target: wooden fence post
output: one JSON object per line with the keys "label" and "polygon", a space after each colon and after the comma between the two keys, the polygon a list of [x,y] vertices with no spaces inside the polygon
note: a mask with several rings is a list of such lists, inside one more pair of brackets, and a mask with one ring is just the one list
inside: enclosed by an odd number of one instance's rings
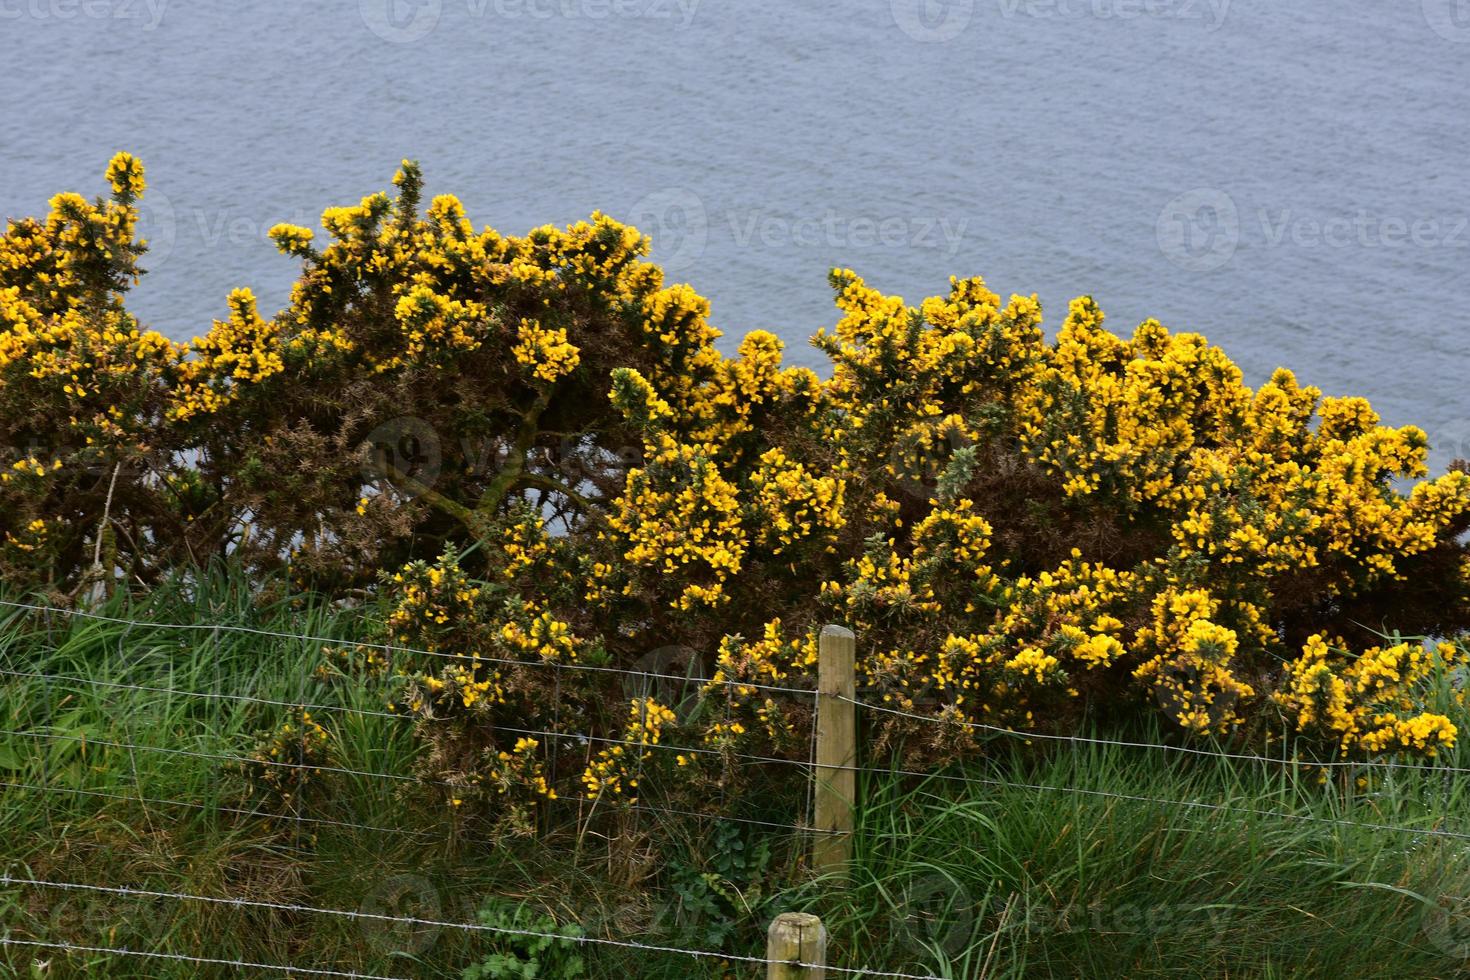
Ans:
{"label": "wooden fence post", "polygon": [[[767,954],[767,980],[825,980],[827,933],[820,919],[815,915],[804,913],[782,913],[774,919],[768,931]],[[810,964],[801,966],[792,964]]]}
{"label": "wooden fence post", "polygon": [[841,872],[850,859],[856,782],[855,670],[855,638],[853,632],[843,627],[828,624],[820,634],[819,647],[816,757],[814,761],[815,797],[813,867],[818,872]]}

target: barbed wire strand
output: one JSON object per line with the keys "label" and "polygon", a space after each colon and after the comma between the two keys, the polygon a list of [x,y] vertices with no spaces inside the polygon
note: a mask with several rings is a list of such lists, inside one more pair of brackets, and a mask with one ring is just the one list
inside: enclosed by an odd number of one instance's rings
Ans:
{"label": "barbed wire strand", "polygon": [[[787,823],[783,823],[711,813],[703,813],[665,807],[623,802],[616,802],[609,805],[653,813],[723,821],[780,830],[795,834],[811,834],[832,835],[844,833],[841,831],[828,831]],[[594,801],[582,798],[557,796],[552,802],[581,805]]]}
{"label": "barbed wire strand", "polygon": [[[288,769],[300,769],[360,777],[381,778],[424,785],[439,786],[461,791],[472,785],[421,777],[302,763],[296,763],[164,747],[117,742],[88,736],[0,729],[0,736],[68,741],[129,751],[133,750],[243,764],[256,764]],[[619,803],[630,808],[675,815],[715,819],[804,833],[837,834],[842,831],[825,831],[807,827],[710,813],[701,813],[662,807],[650,807],[627,803]],[[656,748],[672,751],[685,751],[716,755],[724,754],[717,750],[612,739],[578,733],[568,734],[506,728],[509,732],[571,738],[651,749]],[[732,753],[734,757],[766,763],[783,763],[808,768],[845,768],[806,761]],[[586,802],[557,796],[553,802]],[[291,815],[277,814],[282,819],[295,819]]]}
{"label": "barbed wire strand", "polygon": [[[182,893],[12,877],[8,872],[0,876],[0,885],[15,885],[86,891],[135,897],[199,902],[304,914],[315,914],[426,927],[445,928],[547,940],[601,945],[725,961],[768,965],[774,962],[805,968],[818,968],[824,965],[793,961],[774,961],[761,957],[641,943],[590,936],[575,936],[478,923],[465,923],[282,903],[236,898],[201,896]],[[856,976],[897,978],[901,980],[944,980],[931,974],[914,974],[825,965],[826,971]]]}
{"label": "barbed wire strand", "polygon": [[226,966],[241,969],[273,971],[289,977],[294,974],[344,978],[355,978],[359,980],[407,980],[407,978],[286,965],[268,964],[173,953],[80,945],[71,943],[13,939],[8,937],[0,937],[0,946],[12,946],[49,949],[59,951],[128,956],[184,962],[202,965]]}
{"label": "barbed wire strand", "polygon": [[0,606],[122,625],[165,630],[219,630],[251,635],[391,653],[400,653],[440,658],[462,663],[466,662],[518,667],[547,667],[557,662],[565,669],[684,682],[697,682],[704,685],[718,685],[810,697],[814,693],[812,689],[791,688],[740,680],[701,678],[571,662],[514,660],[487,656],[479,653],[467,655],[425,650],[397,645],[282,632],[232,624],[182,623],[165,623],[130,620],[87,611],[0,600]]}
{"label": "barbed wire strand", "polygon": [[[175,696],[239,701],[281,707],[317,710],[340,710],[376,717],[384,717],[396,720],[412,720],[410,716],[342,706],[300,704],[256,697],[116,683],[86,677],[23,672],[0,669],[0,675],[42,680],[48,682],[65,681]],[[140,746],[78,736],[70,736],[47,733],[0,730],[0,735],[72,740],[103,746],[186,755],[223,761],[252,762],[286,768],[301,768],[360,776],[378,777],[438,785],[459,789],[465,788],[456,783],[334,767],[326,767],[194,752],[151,746]],[[496,727],[508,733],[557,739],[568,738],[585,741],[708,755],[732,756],[767,763],[780,763],[809,767],[809,762],[733,753],[700,747],[669,745],[595,736],[588,733],[569,733],[504,726]],[[822,832],[796,825],[719,814],[695,812],[664,807],[651,807],[624,803],[623,805],[642,811],[733,822],[782,830],[795,833]],[[375,829],[349,823],[330,821],[334,825],[368,830]],[[296,819],[292,814],[261,814],[282,819]],[[191,805],[176,801],[153,800],[162,805]],[[557,797],[556,802],[578,803],[581,801]],[[114,794],[90,794],[132,800]]]}
{"label": "barbed wire strand", "polygon": [[[822,763],[818,768],[833,769],[852,769],[857,772],[879,775],[894,775],[982,786],[1050,792],[1061,792],[1172,807],[1310,822],[1372,830],[1470,841],[1470,834],[1434,828],[1419,828],[1265,809],[1242,807],[1196,800],[1175,800],[1075,787],[1021,782],[947,773],[870,767],[848,767]],[[801,833],[838,835],[849,832],[831,831],[741,817],[622,802],[617,805],[647,812],[725,821]],[[46,787],[0,782],[0,786],[70,792],[134,801],[134,797],[125,797],[60,787]],[[417,832],[379,828],[317,818],[300,818],[311,822],[368,831],[381,830],[399,833]],[[297,819],[290,815],[241,811],[236,808],[218,808],[227,812],[237,812],[241,815]],[[152,800],[151,802],[209,809],[201,805],[178,801]],[[557,797],[553,802],[579,804],[586,801]],[[138,746],[146,751],[158,747]],[[90,744],[114,744],[94,741]],[[14,733],[0,731],[0,735]]]}
{"label": "barbed wire strand", "polygon": [[[1395,831],[1430,836],[1470,839],[1470,834],[1461,834],[1429,828],[1419,829],[1380,824],[1370,824],[1313,815],[1293,814],[1276,811],[1234,807],[1197,801],[1171,801],[1141,796],[1063,786],[1054,786],[985,779],[969,779],[965,781],[1009,788],[1070,793],[1121,800],[1245,814],[1257,816],[1266,816],[1360,827],[1365,829]],[[248,900],[226,899],[101,886],[94,886],[13,878],[7,874],[0,881],[4,884],[26,884],[38,886],[87,890],[152,897],[254,906],[297,912],[313,912],[442,927],[477,929],[481,927],[464,924],[385,916],[291,905],[252,902]],[[724,956],[718,954],[605,940],[582,937],[587,941],[607,943],[645,950],[696,955]],[[827,967],[839,972],[873,976],[906,977],[911,975]],[[563,938],[544,934],[514,930],[514,934],[536,938]],[[0,783],[8,787],[39,790],[47,788],[10,783]],[[112,794],[100,794],[89,791],[62,789],[87,795],[112,797]],[[760,959],[728,956],[722,958],[754,962],[768,962]],[[508,930],[485,928],[489,931],[504,932]],[[209,809],[196,804],[182,804],[188,806]],[[115,798],[133,800],[132,796]]]}

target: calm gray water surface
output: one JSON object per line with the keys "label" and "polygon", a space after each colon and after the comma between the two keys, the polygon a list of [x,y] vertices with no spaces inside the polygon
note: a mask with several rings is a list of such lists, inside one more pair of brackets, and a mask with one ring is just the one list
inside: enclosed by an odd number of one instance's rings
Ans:
{"label": "calm gray water surface", "polygon": [[251,285],[269,310],[284,304],[296,266],[265,242],[265,229],[283,220],[315,225],[321,209],[385,187],[402,156],[423,161],[432,193],[458,193],[473,219],[511,233],[604,210],[654,234],[655,256],[708,296],[728,342],[754,328],[786,337],[793,361],[819,364],[805,338],[835,318],[824,272],[839,263],[914,301],[944,289],[949,274],[983,274],[998,292],[1039,293],[1054,328],[1072,295],[1092,293],[1122,332],[1150,315],[1223,344],[1256,383],[1282,364],[1333,394],[1367,394],[1389,422],[1422,424],[1436,442],[1435,464],[1470,451],[1470,307],[1463,288],[1470,265],[1470,4],[1462,0],[488,0],[325,0],[312,4],[197,0],[0,0],[0,34],[12,56],[1,104],[0,215],[38,214],[56,190],[99,193],[108,156],[124,147],[144,158],[151,187],[146,230],[157,248],[133,307],[155,327],[179,339],[206,330],[232,286]]}

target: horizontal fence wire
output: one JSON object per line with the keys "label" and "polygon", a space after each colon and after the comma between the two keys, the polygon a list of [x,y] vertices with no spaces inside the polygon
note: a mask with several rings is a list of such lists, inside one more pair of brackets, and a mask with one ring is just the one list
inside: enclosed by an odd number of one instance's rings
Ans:
{"label": "horizontal fence wire", "polygon": [[[68,735],[44,732],[26,732],[0,729],[0,736],[23,737],[73,742],[122,750],[150,752],[225,762],[259,764],[288,769],[315,771],[361,777],[381,778],[424,785],[442,786],[463,791],[470,785],[405,775],[309,764],[256,759],[245,756],[235,756],[90,738],[82,735]],[[735,821],[795,829],[788,825],[746,820],[739,818],[727,818]],[[696,814],[653,807],[658,811],[683,815],[716,816],[712,814]],[[566,798],[568,802],[592,804],[595,799]],[[282,819],[298,819],[293,816]]]}
{"label": "horizontal fence wire", "polygon": [[[814,769],[848,770],[881,776],[905,776],[923,780],[931,779],[970,785],[1061,793],[1114,799],[1170,807],[1319,823],[1363,829],[1470,841],[1470,834],[1436,828],[1420,828],[1351,820],[1344,818],[1244,807],[1194,800],[1175,800],[1066,786],[1019,782],[975,776],[884,767],[846,766],[811,762]],[[123,749],[157,752],[228,761],[261,761],[246,758],[91,739],[80,736],[0,730],[0,735],[57,739]],[[845,832],[802,828],[787,824],[619,802],[619,807],[678,816],[693,816],[782,829],[800,833],[840,835]],[[273,764],[287,768],[300,768],[362,776],[383,776],[374,772],[282,762]],[[443,785],[457,790],[465,787],[444,781],[420,780],[416,777],[385,774],[396,780]],[[568,804],[593,805],[595,799],[559,798]],[[284,815],[281,819],[299,819]]]}
{"label": "horizontal fence wire", "polygon": [[[1417,828],[1255,808],[1245,808],[1203,801],[1172,800],[1072,787],[1022,783],[983,777],[885,767],[861,767],[824,764],[811,760],[795,760],[702,748],[613,739],[582,733],[567,733],[505,728],[512,733],[627,745],[640,748],[718,755],[754,762],[796,765],[808,769],[850,769],[867,774],[903,776],[985,786],[1110,797],[1134,802],[1330,824],[1374,830],[1470,840],[1470,834],[1433,828]],[[353,776],[465,789],[462,784],[413,776],[289,762],[114,742],[74,735],[0,730],[0,736],[30,737],[81,742],[99,746],[185,756],[245,764],[253,763],[288,769],[304,769]],[[1071,743],[1112,745],[1133,748],[1176,748],[1193,754],[1291,765],[1291,761],[1262,756],[1210,752],[1201,749],[1071,736],[1050,736],[970,722],[948,721],[838,696],[856,706],[938,724],[953,723],[1017,737],[1045,737]],[[802,833],[840,835],[842,831],[831,831],[739,817],[620,802],[618,806],[645,812],[710,819]],[[141,690],[189,696],[200,693],[138,686]],[[564,804],[591,805],[595,799],[558,798]],[[1435,772],[1465,772],[1469,770],[1440,766]],[[1398,763],[1393,765],[1420,771],[1424,768]],[[51,675],[31,675],[35,678],[61,680]],[[281,819],[304,820],[309,818],[280,815]],[[264,701],[269,704],[296,707],[285,702]],[[235,695],[216,695],[225,699],[247,698]],[[394,719],[406,716],[380,712]],[[103,682],[108,687],[133,687]],[[72,678],[90,684],[92,679]]]}
{"label": "horizontal fence wire", "polygon": [[1414,836],[1464,840],[1470,840],[1470,833],[1430,828],[1418,828],[1392,824],[1371,823],[1327,816],[1235,806],[1205,801],[1175,800],[1076,787],[1020,782],[933,772],[927,773],[898,769],[861,769],[858,771],[890,775],[901,775],[927,779],[950,780],[969,784],[1003,788],[1065,793],[1170,807],[1319,823],[1369,830],[1409,834]]}
{"label": "horizontal fence wire", "polygon": [[[1374,759],[1358,761],[1328,760],[1319,761],[1274,757],[1159,743],[1108,739],[1073,735],[1059,735],[916,713],[838,695],[837,699],[865,709],[941,726],[949,725],[1020,739],[1150,750],[1295,768],[1394,769],[1443,774],[1470,774],[1470,768],[1431,764],[1418,764]],[[329,711],[408,722],[418,720],[410,714],[337,705],[267,699],[254,696],[119,683],[79,676],[28,672],[0,669],[0,676],[39,680],[54,684],[75,683],[120,690],[129,690],[186,698],[222,700],[312,711]],[[516,735],[571,739],[586,742],[671,751],[763,763],[789,765],[810,769],[818,765],[807,759],[791,759],[703,747],[641,742],[579,732],[562,732],[494,724],[495,730]]]}
{"label": "horizontal fence wire", "polygon": [[[78,676],[55,674],[41,674],[0,669],[0,675],[39,680],[54,684],[76,683],[121,690],[130,690],[178,697],[233,701],[311,711],[335,711],[362,716],[386,718],[398,721],[413,722],[419,720],[410,714],[340,706],[283,701],[250,696],[119,683]],[[565,732],[517,727],[493,723],[494,731],[518,735],[568,739],[584,742],[614,745],[644,749],[654,749],[764,763],[789,765],[808,769],[815,765],[810,760],[781,758],[712,748],[637,741],[630,739],[619,739],[582,732]],[[355,775],[372,775],[360,772]]]}
{"label": "horizontal fence wire", "polygon": [[224,700],[310,711],[330,711],[346,713],[367,717],[378,717],[399,720],[409,719],[410,716],[401,713],[360,708],[342,705],[329,705],[275,700],[246,695],[194,691],[112,682],[94,678],[60,674],[48,674],[0,669],[0,676],[44,681],[50,684],[74,683],[120,690],[127,690],[181,697],[215,700]]}
{"label": "horizontal fence wire", "polygon": [[490,657],[478,653],[467,655],[425,650],[389,644],[289,633],[231,624],[196,624],[137,621],[80,610],[0,600],[0,607],[78,618],[137,628],[202,632],[227,632],[389,653],[398,653],[446,659],[460,663],[488,664],[518,667],[537,667],[637,677],[740,688],[813,698],[815,689],[777,686],[752,681],[705,678],[551,660],[532,661]]}
{"label": "horizontal fence wire", "polygon": [[189,963],[197,965],[225,966],[234,968],[271,971],[288,977],[293,975],[353,978],[360,980],[408,980],[408,978],[286,965],[258,963],[240,960],[206,957],[184,954],[82,945],[60,942],[48,942],[16,939],[0,936],[0,946],[45,949],[55,951],[126,956]]}
{"label": "horizontal fence wire", "polygon": [[[248,818],[276,820],[293,823],[304,823],[342,829],[412,837],[426,841],[438,841],[441,835],[402,828],[376,826],[295,814],[198,803],[190,801],[110,793],[73,787],[0,781],[0,787],[24,791],[62,793],[145,805],[170,806],[211,813],[224,813]],[[677,816],[754,826],[801,835],[838,835],[844,832],[716,813],[708,813],[618,801],[607,805],[620,809],[666,816]],[[599,801],[595,798],[573,797],[557,797],[548,802],[580,807],[594,807]],[[468,836],[461,839],[469,843],[480,843],[490,847],[498,846],[500,842]]]}
{"label": "horizontal fence wire", "polygon": [[[1275,810],[1267,810],[1194,800],[1176,800],[1067,786],[1021,782],[933,771],[927,772],[899,768],[847,766],[812,763],[814,769],[847,770],[881,776],[900,776],[988,787],[1066,793],[1171,807],[1320,823],[1363,829],[1470,841],[1470,834],[1436,828],[1418,828]],[[848,832],[817,829],[740,817],[618,802],[616,807],[660,814],[702,818],[779,829],[793,833],[839,835]],[[251,811],[236,811],[243,815],[305,821],[365,830],[379,829],[349,823]],[[156,747],[94,741],[90,743],[130,749],[177,752]],[[570,805],[593,806],[597,799],[559,797],[554,801]],[[37,790],[53,789],[66,792],[86,792],[67,788],[26,786],[22,784],[0,783],[4,785]],[[140,798],[87,792],[86,794],[136,801]],[[150,801],[163,805],[204,806],[176,801]],[[327,770],[349,772],[360,775],[373,775],[352,770]],[[282,763],[283,767],[294,767],[298,764]],[[0,731],[0,735],[19,733]],[[80,739],[77,735],[65,738]]]}
{"label": "horizontal fence wire", "polygon": [[0,781],[0,787],[35,792],[56,792],[146,805],[171,806],[197,810],[209,813],[223,813],[255,819],[268,819],[395,835],[418,837],[425,840],[436,840],[438,835],[402,828],[382,827],[314,817],[179,800],[161,799],[136,795],[117,794],[66,786],[40,785],[7,781]]}
{"label": "horizontal fence wire", "polygon": [[[927,772],[898,768],[830,765],[812,762],[813,769],[848,770],[880,776],[900,776],[996,788],[1018,789],[1105,798],[1169,807],[1318,823],[1369,830],[1470,841],[1470,834],[1436,828],[1420,828],[1352,820],[1343,818],[1237,806],[1196,800],[1176,800],[1076,787],[1022,782],[933,771]],[[793,833],[839,835],[847,832],[818,829],[732,816],[618,802],[617,807],[659,814],[702,818],[779,829]],[[237,759],[181,750],[90,740],[88,744],[216,758]],[[244,810],[243,815],[326,823],[366,830],[375,828],[290,815],[257,813]],[[592,806],[596,799],[558,797],[555,801],[570,805]],[[82,737],[0,731],[0,735],[25,735],[83,741]],[[326,771],[372,776],[378,774],[327,767]],[[302,768],[301,764],[279,763],[286,768]],[[191,805],[172,801],[155,801],[165,804]],[[401,780],[417,780],[413,777],[396,776]],[[454,788],[463,789],[455,784],[443,783]],[[68,787],[61,791],[75,792]],[[132,800],[136,797],[117,797]]]}
{"label": "horizontal fence wire", "polygon": [[[169,806],[189,809],[210,814],[226,814],[254,819],[275,820],[297,824],[308,824],[342,829],[409,837],[425,841],[440,841],[440,835],[397,827],[385,827],[296,814],[201,803],[191,801],[112,793],[73,787],[0,781],[0,787],[22,791],[59,793],[153,806]],[[496,843],[466,838],[469,842],[477,842],[492,846]]]}
{"label": "horizontal fence wire", "polygon": [[1346,761],[1340,760],[1319,761],[1273,757],[1159,743],[1114,740],[1083,736],[1051,734],[931,715],[924,715],[837,695],[838,699],[861,708],[942,726],[949,725],[1022,739],[1143,749],[1291,767],[1368,769],[1373,768],[1400,769],[1443,774],[1470,774],[1470,768],[1430,764],[1420,764],[1381,760]]}
{"label": "horizontal fence wire", "polygon": [[464,788],[460,784],[439,780],[433,780],[420,777],[298,762],[294,763],[240,756],[98,739],[88,736],[36,731],[23,731],[0,729],[0,736],[40,739],[81,743],[85,745],[170,755],[233,763],[262,765],[278,768],[313,771],[367,778],[379,778],[393,781],[432,785],[441,785],[452,788]]}
{"label": "horizontal fence wire", "polygon": [[[248,696],[119,683],[78,676],[46,674],[0,669],[0,675],[59,684],[73,683],[97,686],[115,690],[131,690],[177,697],[194,697],[314,711],[339,711],[363,716],[387,718],[397,721],[415,721],[410,715],[344,706],[298,703]],[[524,736],[532,736],[717,757],[728,760],[787,765],[810,770],[814,764],[809,760],[788,759],[702,747],[674,745],[613,738],[581,732],[561,732],[496,725],[497,731]],[[173,754],[181,753],[228,762],[250,762],[288,769],[307,769],[364,777],[377,777],[464,790],[462,784],[398,775],[235,756],[216,755],[128,743],[117,743],[81,736],[56,735],[49,733],[0,730],[0,735],[49,739],[81,740],[88,744]],[[741,817],[619,802],[616,806],[638,811],[715,820],[806,834],[835,835],[841,832]],[[586,805],[596,802],[595,798],[557,798],[551,802]],[[155,801],[164,804],[176,804],[180,801]],[[277,814],[283,819],[298,819]]]}
{"label": "horizontal fence wire", "polygon": [[790,961],[773,961],[766,958],[589,936],[574,936],[479,923],[469,923],[326,908],[297,904],[235,898],[206,896],[114,886],[103,886],[29,878],[15,878],[7,873],[0,876],[0,884],[111,894],[133,897],[195,902],[303,914],[312,914],[416,926],[453,929],[464,931],[623,948],[641,951],[764,965],[779,963],[797,967],[820,968],[845,975],[916,980],[944,980],[931,974],[914,974]]}
{"label": "horizontal fence wire", "polygon": [[[91,745],[166,754],[177,754],[226,762],[259,764],[284,769],[302,769],[361,777],[378,778],[464,790],[467,784],[396,774],[193,751],[110,741],[84,736],[0,729],[0,736],[76,741]],[[60,684],[73,683],[93,685],[118,690],[130,690],[181,697],[196,697],[319,711],[338,710],[355,714],[405,721],[415,721],[409,715],[342,706],[304,704],[238,695],[116,683],[75,676],[38,674],[0,669],[0,675],[48,681]],[[619,739],[579,732],[562,732],[497,725],[495,730],[511,734],[629,747],[639,749],[694,754],[755,763],[788,765],[809,770],[815,765],[811,761],[757,755],[726,750]],[[617,807],[640,811],[737,823],[806,834],[834,835],[840,832],[728,815],[635,804],[619,801]],[[557,798],[550,802],[589,805],[595,803],[597,798]],[[156,801],[165,805],[179,801]],[[283,815],[275,815],[285,819],[299,819]]]}

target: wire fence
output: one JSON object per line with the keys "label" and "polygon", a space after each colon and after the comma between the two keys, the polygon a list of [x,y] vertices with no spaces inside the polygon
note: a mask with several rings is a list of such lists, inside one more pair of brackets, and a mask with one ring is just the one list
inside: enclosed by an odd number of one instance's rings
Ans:
{"label": "wire fence", "polygon": [[[660,945],[478,923],[469,923],[409,916],[402,916],[228,897],[216,897],[114,886],[104,886],[16,877],[0,874],[0,884],[99,893],[123,896],[203,903],[280,912],[338,917],[352,920],[448,929],[580,944],[621,948],[661,954],[674,954],[722,961],[767,965],[770,961],[761,957]],[[821,967],[830,972],[858,976],[898,978],[902,980],[943,980],[926,974],[914,974],[790,961],[787,965],[799,967]],[[330,975],[357,976],[361,974],[338,973]]]}
{"label": "wire fence", "polygon": [[[814,689],[574,663],[460,656],[440,652],[262,629],[231,623],[156,623],[1,600],[0,608],[126,626],[128,630],[230,633],[330,647],[335,646],[487,664],[557,670],[557,724],[549,729],[496,726],[498,733],[549,739],[553,754],[562,743],[634,748],[638,754],[657,751],[718,758],[723,764],[795,767],[814,788],[825,770],[851,771],[880,778],[900,777],[973,787],[1117,800],[1184,812],[1209,812],[1265,820],[1300,822],[1469,842],[1470,834],[1447,828],[1364,821],[1297,810],[1237,806],[1228,801],[1160,798],[1084,787],[995,778],[963,772],[916,770],[893,766],[825,764],[817,761],[815,712],[822,696]],[[694,745],[676,745],[559,729],[560,670],[581,670],[648,682],[661,680],[729,687],[812,700],[814,713],[808,758],[789,758]],[[599,936],[551,933],[501,926],[179,892],[12,876],[8,868],[0,879],[0,886],[113,895],[223,906],[619,948],[653,954],[754,965],[775,963],[765,957]],[[1399,762],[1307,761],[1176,745],[1027,731],[914,712],[841,694],[836,699],[863,713],[982,732],[992,737],[1179,754],[1285,768],[1421,770],[1425,767]],[[182,757],[235,766],[262,766],[286,772],[312,772],[377,782],[393,787],[416,786],[460,790],[463,784],[422,775],[254,756],[195,748],[180,748],[40,729],[2,728],[0,737],[38,743],[61,743],[91,749]],[[178,699],[327,713],[412,725],[417,719],[402,712],[328,702],[326,698],[291,700],[240,693],[122,682],[77,674],[3,668],[0,676],[21,683],[39,683],[57,704],[82,687]],[[292,812],[144,795],[104,792],[54,781],[42,752],[40,779],[0,781],[6,791],[74,796],[295,825],[434,840],[436,834],[422,829],[365,823],[307,814],[298,806]],[[120,956],[293,975],[395,980],[383,975],[149,950],[14,937],[0,934],[0,947]],[[790,823],[742,816],[722,808],[708,812],[623,800],[618,806],[667,817],[716,820],[811,837],[865,832],[861,822],[854,831],[830,831],[813,826],[812,794],[807,797],[805,818]],[[794,962],[840,975],[938,980],[934,975]],[[580,808],[596,805],[597,799],[557,797],[549,802]],[[1470,769],[1436,765],[1435,773],[1463,775]],[[219,741],[202,732],[200,741]]]}

